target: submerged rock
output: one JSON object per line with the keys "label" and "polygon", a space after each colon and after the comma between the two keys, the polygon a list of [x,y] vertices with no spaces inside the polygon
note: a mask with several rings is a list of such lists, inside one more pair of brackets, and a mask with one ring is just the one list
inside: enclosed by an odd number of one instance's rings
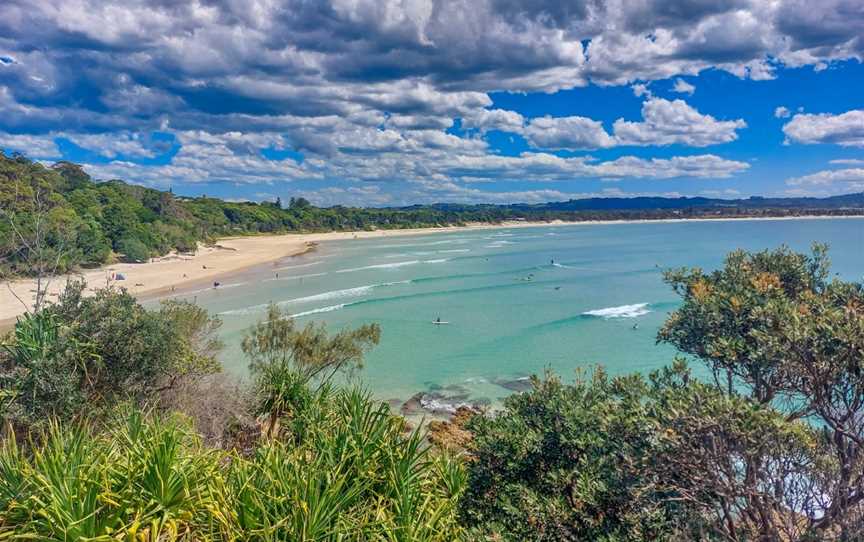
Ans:
{"label": "submerged rock", "polygon": [[476,409],[484,407],[492,402],[486,398],[478,398],[472,399],[467,392],[463,392],[451,394],[445,394],[438,391],[429,391],[427,392],[420,392],[416,394],[403,404],[400,410],[402,414],[407,416],[427,413],[435,415],[450,415],[456,413],[458,409],[463,408]]}
{"label": "submerged rock", "polygon": [[463,386],[459,384],[450,384],[443,386],[434,383],[428,385],[429,390],[433,392],[450,392],[461,395],[463,394],[466,395],[469,393],[469,390]]}
{"label": "submerged rock", "polygon": [[520,392],[530,391],[533,387],[531,377],[526,376],[513,379],[496,378],[492,381],[495,384],[511,391]]}

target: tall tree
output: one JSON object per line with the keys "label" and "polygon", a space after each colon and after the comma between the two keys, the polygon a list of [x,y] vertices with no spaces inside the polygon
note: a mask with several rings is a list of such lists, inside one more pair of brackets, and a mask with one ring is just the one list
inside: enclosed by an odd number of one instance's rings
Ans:
{"label": "tall tree", "polygon": [[701,360],[711,369],[719,387],[730,397],[745,397],[758,405],[774,408],[788,420],[811,420],[819,429],[815,445],[821,450],[818,459],[802,460],[810,473],[802,477],[798,490],[810,492],[797,509],[781,505],[765,487],[775,466],[776,443],[749,441],[746,455],[740,456],[738,466],[743,468],[742,491],[747,505],[739,516],[753,523],[762,537],[779,536],[779,522],[791,515],[815,540],[836,533],[843,541],[864,536],[864,401],[864,285],[830,278],[826,246],[816,245],[810,255],[796,253],[786,248],[755,253],[739,251],[730,254],[723,268],[707,274],[699,269],[684,269],[667,272],[666,280],[682,298],[682,306],[672,313],[657,338]]}
{"label": "tall tree", "polygon": [[49,290],[58,273],[72,267],[80,255],[75,249],[75,238],[77,226],[77,217],[73,211],[62,205],[62,199],[55,191],[51,178],[44,175],[42,166],[20,158],[0,161],[0,219],[3,223],[0,229],[0,248],[3,258],[8,263],[0,271],[10,276],[22,272],[35,278],[35,286],[32,298],[26,299],[16,292],[8,280],[6,284],[10,291],[22,304],[27,312],[36,313],[44,307]]}

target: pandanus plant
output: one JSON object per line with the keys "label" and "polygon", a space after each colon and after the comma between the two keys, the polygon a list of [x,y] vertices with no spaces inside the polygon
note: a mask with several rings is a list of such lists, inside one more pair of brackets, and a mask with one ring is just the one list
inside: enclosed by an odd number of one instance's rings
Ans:
{"label": "pandanus plant", "polygon": [[311,391],[305,408],[295,413],[305,423],[288,425],[279,438],[262,439],[251,457],[205,448],[184,419],[127,409],[108,423],[53,422],[34,432],[23,445],[10,436],[0,446],[0,539],[20,540],[93,541],[246,540],[311,542],[345,540],[448,541],[460,539],[461,531],[456,523],[456,502],[465,487],[465,473],[460,461],[430,453],[421,430],[406,432],[403,421],[389,414],[387,405],[373,400],[365,390]]}

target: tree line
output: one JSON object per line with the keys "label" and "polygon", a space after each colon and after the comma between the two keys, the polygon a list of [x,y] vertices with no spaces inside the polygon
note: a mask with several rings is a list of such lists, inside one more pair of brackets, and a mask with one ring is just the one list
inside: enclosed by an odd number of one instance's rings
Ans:
{"label": "tree line", "polygon": [[[173,251],[194,251],[201,242],[211,242],[220,236],[271,233],[343,231],[413,228],[500,222],[511,220],[564,221],[592,220],[788,216],[823,214],[842,215],[864,213],[864,204],[853,198],[844,204],[793,201],[786,207],[778,203],[768,206],[742,202],[706,205],[704,201],[673,208],[660,208],[661,203],[651,200],[635,208],[603,208],[615,202],[564,202],[539,205],[420,205],[399,208],[317,207],[302,197],[290,198],[288,202],[232,202],[206,196],[191,198],[177,196],[170,192],[129,184],[119,180],[96,182],[78,165],[65,161],[46,166],[20,155],[8,156],[0,153],[0,276],[30,276],[45,277],[69,271],[81,266],[97,266],[117,259],[138,262]],[[589,204],[599,208],[584,208]]]}

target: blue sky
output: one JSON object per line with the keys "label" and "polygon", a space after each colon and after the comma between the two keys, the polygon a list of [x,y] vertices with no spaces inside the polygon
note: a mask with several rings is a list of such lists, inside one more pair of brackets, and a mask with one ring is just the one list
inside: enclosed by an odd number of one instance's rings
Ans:
{"label": "blue sky", "polygon": [[595,196],[688,195],[735,197],[754,195],[827,195],[864,191],[864,8],[861,0],[710,0],[467,0],[193,1],[180,3],[98,0],[8,0],[0,6],[0,148],[49,163],[61,159],[79,162],[98,179],[119,178],[184,194],[255,200],[304,196],[319,204],[390,205],[438,202],[535,202]]}

